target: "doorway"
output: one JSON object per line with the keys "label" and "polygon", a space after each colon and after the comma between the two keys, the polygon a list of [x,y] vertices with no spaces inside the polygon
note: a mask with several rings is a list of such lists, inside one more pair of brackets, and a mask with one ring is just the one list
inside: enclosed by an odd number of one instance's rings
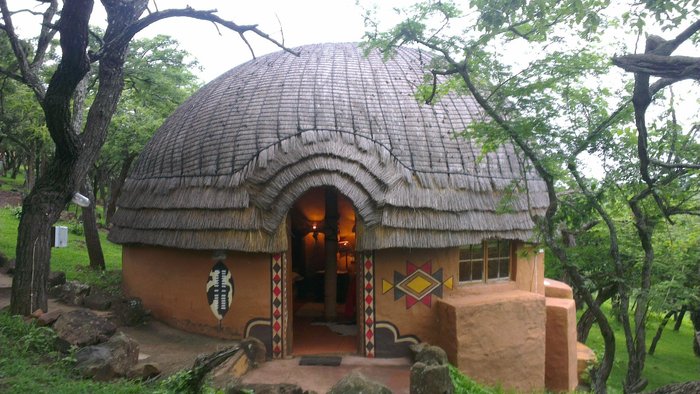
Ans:
{"label": "doorway", "polygon": [[355,226],[356,215],[352,202],[334,188],[328,187],[312,188],[299,198],[290,210],[291,249],[293,330],[292,341],[292,354],[298,355],[352,353],[358,352],[357,290],[355,252],[356,239]]}

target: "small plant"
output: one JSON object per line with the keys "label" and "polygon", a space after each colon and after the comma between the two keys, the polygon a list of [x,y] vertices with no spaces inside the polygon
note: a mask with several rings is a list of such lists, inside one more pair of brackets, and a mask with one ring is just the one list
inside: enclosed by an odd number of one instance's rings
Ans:
{"label": "small plant", "polygon": [[504,394],[503,390],[499,388],[492,388],[480,385],[465,375],[455,367],[453,365],[449,365],[450,377],[456,394]]}
{"label": "small plant", "polygon": [[22,206],[20,205],[21,206],[17,206],[10,208],[11,213],[17,220],[21,219],[22,213]]}
{"label": "small plant", "polygon": [[84,235],[84,230],[82,221],[72,220],[70,221],[69,221],[67,226],[70,233],[75,235],[82,236]]}
{"label": "small plant", "polygon": [[31,352],[50,353],[55,350],[54,346],[56,335],[54,331],[47,327],[40,327],[33,323],[25,323],[21,317],[2,313],[0,316],[0,335],[8,338],[13,341],[16,348],[26,353]]}

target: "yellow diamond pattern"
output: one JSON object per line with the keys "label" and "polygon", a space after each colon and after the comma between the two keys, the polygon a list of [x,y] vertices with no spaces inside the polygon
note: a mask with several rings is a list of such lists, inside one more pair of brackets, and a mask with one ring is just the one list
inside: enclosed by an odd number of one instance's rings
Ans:
{"label": "yellow diamond pattern", "polygon": [[442,284],[436,280],[430,275],[420,269],[418,269],[395,286],[399,289],[419,300],[426,296],[438,286]]}
{"label": "yellow diamond pattern", "polygon": [[412,280],[405,284],[405,288],[406,287],[410,289],[415,293],[420,294],[433,284],[421,276],[415,276]]}

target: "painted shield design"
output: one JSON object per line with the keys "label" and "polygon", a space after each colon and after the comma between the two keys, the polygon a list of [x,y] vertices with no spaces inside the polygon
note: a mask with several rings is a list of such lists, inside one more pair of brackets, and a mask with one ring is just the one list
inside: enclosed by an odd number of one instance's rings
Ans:
{"label": "painted shield design", "polygon": [[210,272],[206,287],[208,300],[211,310],[218,320],[222,320],[230,308],[234,292],[234,286],[231,273],[224,263],[220,261],[215,264]]}

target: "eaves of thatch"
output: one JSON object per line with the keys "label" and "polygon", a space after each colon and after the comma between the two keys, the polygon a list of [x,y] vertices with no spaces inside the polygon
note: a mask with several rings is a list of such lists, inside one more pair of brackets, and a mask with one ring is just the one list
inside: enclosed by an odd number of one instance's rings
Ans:
{"label": "eaves of thatch", "polygon": [[[476,144],[453,135],[483,116],[472,97],[449,94],[433,105],[424,105],[415,99],[415,88],[421,83],[429,56],[414,49],[399,49],[394,57],[386,61],[375,51],[366,58],[356,44],[315,44],[298,48],[299,58],[284,52],[264,56],[234,68],[198,91],[169,117],[143,151],[123,189],[110,238],[114,242],[126,244],[137,243],[193,249],[275,252],[287,249],[285,218],[294,201],[312,187],[333,186],[352,201],[359,217],[357,251],[395,247],[448,247],[475,243],[488,238],[529,239],[532,235],[531,213],[541,213],[548,203],[544,186],[509,144],[484,155]],[[507,195],[508,202],[505,211],[501,200]],[[512,194],[515,185],[520,192],[514,198]]]}

